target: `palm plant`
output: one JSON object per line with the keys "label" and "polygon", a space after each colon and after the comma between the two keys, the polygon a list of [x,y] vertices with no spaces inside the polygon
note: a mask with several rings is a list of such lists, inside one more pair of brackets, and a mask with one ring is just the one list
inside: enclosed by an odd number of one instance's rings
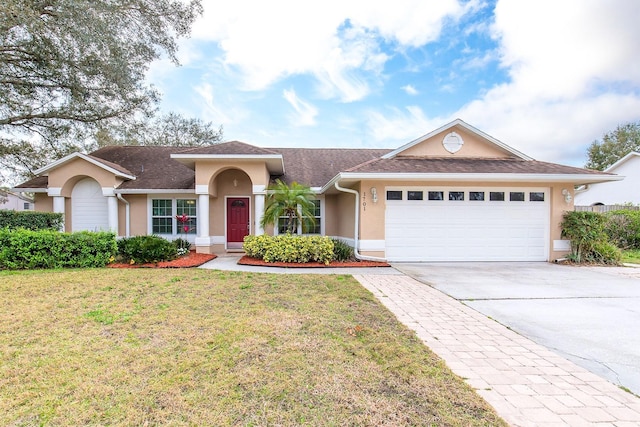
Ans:
{"label": "palm plant", "polygon": [[260,225],[264,228],[270,224],[278,224],[280,217],[285,217],[285,232],[292,234],[296,231],[298,223],[304,220],[315,223],[314,211],[315,207],[313,200],[316,194],[307,186],[294,182],[290,186],[279,179],[267,189],[267,196],[265,202],[265,211]]}

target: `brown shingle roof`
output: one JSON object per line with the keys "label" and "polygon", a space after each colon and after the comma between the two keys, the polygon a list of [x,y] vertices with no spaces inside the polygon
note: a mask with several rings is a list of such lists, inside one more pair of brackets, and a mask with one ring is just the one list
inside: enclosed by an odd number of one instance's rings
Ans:
{"label": "brown shingle roof", "polygon": [[136,176],[135,180],[126,181],[120,185],[118,189],[195,189],[195,172],[186,166],[170,158],[171,154],[182,152],[183,149],[172,147],[140,146],[109,146],[91,153],[92,156],[120,165]]}
{"label": "brown shingle roof", "polygon": [[221,155],[268,155],[279,154],[269,149],[262,148],[238,141],[231,141],[229,142],[219,143],[208,146],[192,148],[190,148],[179,152],[182,154],[198,154]]}
{"label": "brown shingle roof", "polygon": [[367,173],[473,173],[489,174],[493,173],[504,174],[592,174],[599,175],[603,172],[532,160],[525,160],[513,158],[451,158],[437,157],[431,158],[409,157],[398,157],[391,159],[378,159],[356,166],[344,172]]}
{"label": "brown shingle roof", "polygon": [[[537,161],[512,158],[465,158],[447,157],[427,158],[400,156],[390,159],[384,159],[380,157],[392,150],[385,149],[336,149],[314,148],[275,148],[265,149],[240,142],[235,141],[206,147],[188,148],[145,146],[112,146],[103,148],[91,153],[92,157],[115,169],[136,176],[135,180],[126,181],[119,186],[120,190],[151,190],[156,189],[179,190],[192,190],[196,187],[194,170],[171,158],[170,154],[253,155],[265,155],[282,154],[285,166],[285,175],[277,177],[288,183],[295,181],[314,187],[322,187],[340,172],[365,173],[418,173],[469,174],[473,173],[488,174],[523,174],[612,175],[603,172]],[[46,176],[41,176],[19,185],[14,188],[46,188],[48,180]]]}
{"label": "brown shingle roof", "polygon": [[285,175],[279,178],[288,183],[295,181],[313,187],[320,187],[324,185],[340,172],[352,167],[379,157],[391,151],[387,149],[333,149],[311,148],[273,148],[273,150],[283,155],[285,167]]}

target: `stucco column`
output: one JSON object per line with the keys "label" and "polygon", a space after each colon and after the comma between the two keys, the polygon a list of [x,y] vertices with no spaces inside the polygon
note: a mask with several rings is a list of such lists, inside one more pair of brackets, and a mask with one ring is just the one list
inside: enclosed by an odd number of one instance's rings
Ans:
{"label": "stucco column", "polygon": [[265,196],[265,185],[253,185],[254,203],[254,216],[255,222],[254,235],[260,235],[264,234],[264,230],[261,225],[262,219],[264,214]]}
{"label": "stucco column", "polygon": [[197,227],[197,236],[200,238],[209,238],[209,227],[210,221],[209,202],[209,198],[208,194],[198,194],[198,204]]}
{"label": "stucco column", "polygon": [[108,218],[108,222],[109,230],[113,232],[118,236],[118,203],[117,199],[115,195],[108,195],[107,198]]}
{"label": "stucco column", "polygon": [[62,214],[62,230],[60,231],[64,231],[65,229],[64,221],[65,217],[65,197],[61,196],[54,196],[53,199],[53,212]]}

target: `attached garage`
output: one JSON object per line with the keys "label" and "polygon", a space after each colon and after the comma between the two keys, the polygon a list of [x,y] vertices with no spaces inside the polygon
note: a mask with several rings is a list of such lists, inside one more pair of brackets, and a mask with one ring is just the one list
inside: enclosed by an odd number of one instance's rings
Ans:
{"label": "attached garage", "polygon": [[415,188],[387,187],[385,193],[385,225],[386,257],[390,261],[547,261],[549,252],[549,216],[550,206],[549,187],[531,188],[426,187]]}

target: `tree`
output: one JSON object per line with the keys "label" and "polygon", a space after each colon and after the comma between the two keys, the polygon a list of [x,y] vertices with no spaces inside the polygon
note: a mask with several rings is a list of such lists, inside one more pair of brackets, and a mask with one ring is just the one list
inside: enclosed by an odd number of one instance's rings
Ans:
{"label": "tree", "polygon": [[315,198],[315,194],[309,187],[293,182],[290,186],[279,179],[267,189],[267,196],[265,202],[265,209],[261,224],[263,228],[271,224],[278,224],[280,217],[286,217],[285,222],[284,230],[288,233],[292,234],[296,232],[298,224],[307,221],[315,223],[314,211],[315,207],[313,201]]}
{"label": "tree", "polygon": [[601,141],[593,141],[589,147],[587,152],[588,160],[585,166],[590,169],[604,170],[629,153],[633,151],[640,151],[640,122],[618,125],[616,129],[610,132],[604,134]]}
{"label": "tree", "polygon": [[172,112],[144,123],[138,123],[129,127],[123,127],[101,128],[96,132],[95,137],[97,147],[103,147],[109,145],[136,145],[159,146],[193,147],[210,145],[219,142],[223,137],[222,127],[215,129],[212,123],[195,118],[187,118]]}
{"label": "tree", "polygon": [[31,154],[44,152],[49,159],[56,158],[75,150],[79,141],[94,133],[99,126],[118,126],[133,120],[152,116],[159,94],[143,80],[151,62],[164,56],[176,63],[177,38],[188,35],[192,22],[203,11],[199,0],[15,0],[3,0],[0,5],[0,166],[24,166]]}

